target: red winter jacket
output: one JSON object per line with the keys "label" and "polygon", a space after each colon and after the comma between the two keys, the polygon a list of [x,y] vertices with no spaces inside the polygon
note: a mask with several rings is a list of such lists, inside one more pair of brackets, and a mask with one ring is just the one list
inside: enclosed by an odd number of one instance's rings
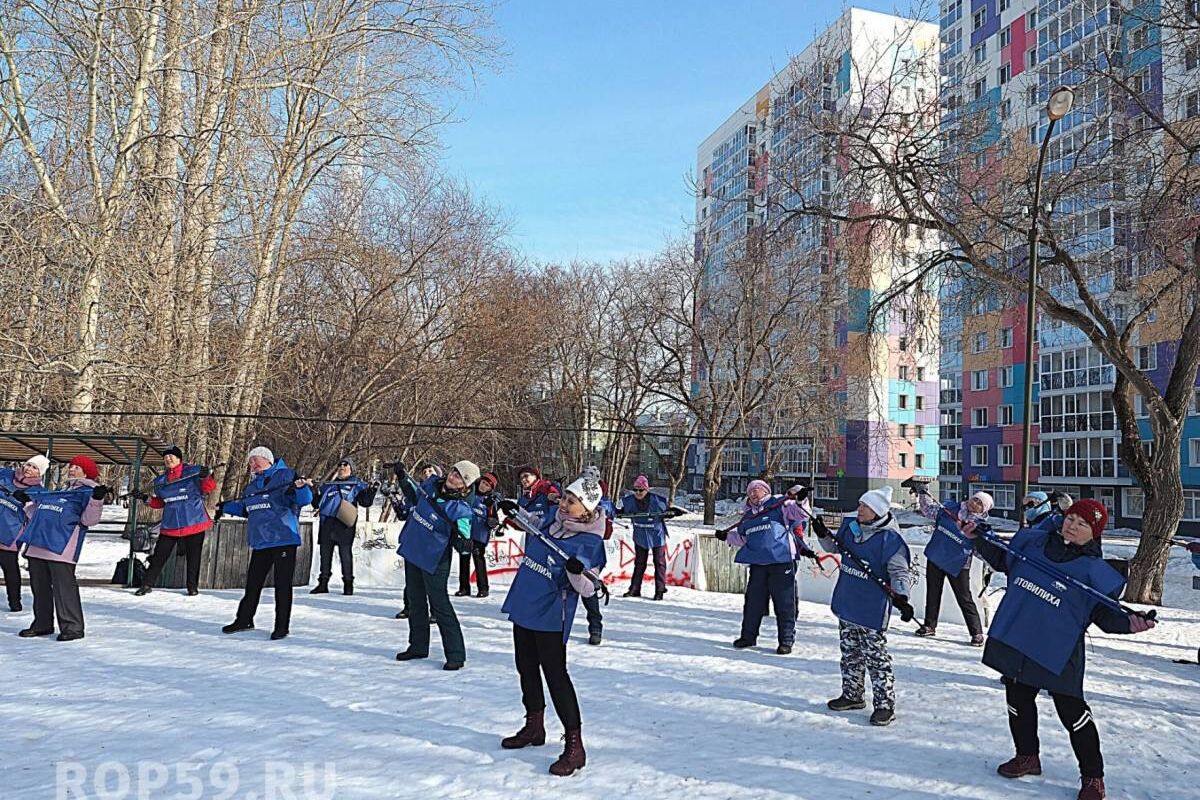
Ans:
{"label": "red winter jacket", "polygon": [[[212,527],[212,520],[207,521],[183,528],[174,529],[162,528],[159,534],[172,537],[184,537],[204,532]],[[214,478],[210,475],[200,480],[200,489],[203,495],[207,495],[218,489]],[[181,477],[185,465],[181,463],[177,466],[168,470],[166,474],[167,481],[177,480]],[[160,509],[164,508],[165,504],[162,499],[156,496],[150,496],[148,504],[151,508]]]}

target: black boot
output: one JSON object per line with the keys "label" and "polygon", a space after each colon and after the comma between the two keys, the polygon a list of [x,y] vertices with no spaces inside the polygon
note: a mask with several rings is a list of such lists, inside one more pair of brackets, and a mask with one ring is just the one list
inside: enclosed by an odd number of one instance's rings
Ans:
{"label": "black boot", "polygon": [[244,621],[235,620],[234,622],[223,627],[222,632],[226,634],[231,634],[247,630],[251,630],[255,628],[253,621],[243,622]]}
{"label": "black boot", "polygon": [[354,595],[354,583],[353,579],[344,579],[343,584],[343,595]]}
{"label": "black boot", "polygon": [[544,725],[544,710],[526,714],[524,725],[512,736],[502,739],[501,746],[505,749],[519,749],[529,746],[541,746],[545,744],[546,735]]}
{"label": "black boot", "polygon": [[19,600],[11,604],[10,602],[9,611],[13,613],[20,612],[24,609],[20,601]]}
{"label": "black boot", "polygon": [[310,594],[321,594],[328,593],[329,590],[328,585],[328,578],[319,578],[317,585],[310,591]]}
{"label": "black boot", "polygon": [[409,617],[409,612],[407,608],[400,610],[395,616],[395,619],[402,620],[407,620]]}
{"label": "black boot", "polygon": [[855,700],[846,697],[843,695],[827,702],[827,706],[830,710],[837,711],[859,710],[865,708],[865,701],[861,699]]}
{"label": "black boot", "polygon": [[143,596],[151,592],[152,588],[148,586],[142,586],[133,594],[136,596]]}
{"label": "black boot", "polygon": [[580,729],[566,731],[564,751],[558,759],[549,768],[549,773],[558,776],[569,776],[586,765],[586,753],[583,746]]}

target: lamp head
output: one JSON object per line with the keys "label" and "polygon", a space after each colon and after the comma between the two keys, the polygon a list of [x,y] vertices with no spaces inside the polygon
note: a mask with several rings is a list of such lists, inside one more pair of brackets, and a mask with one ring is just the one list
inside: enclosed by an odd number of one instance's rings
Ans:
{"label": "lamp head", "polygon": [[1048,118],[1053,121],[1060,120],[1070,112],[1073,106],[1075,95],[1073,88],[1065,85],[1052,90],[1048,100],[1046,110]]}

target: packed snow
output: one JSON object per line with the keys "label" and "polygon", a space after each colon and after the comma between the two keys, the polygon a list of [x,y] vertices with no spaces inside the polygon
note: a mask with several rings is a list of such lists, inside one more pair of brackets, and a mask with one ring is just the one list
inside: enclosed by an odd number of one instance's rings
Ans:
{"label": "packed snow", "polygon": [[[523,714],[512,656],[511,628],[500,612],[506,586],[496,581],[489,599],[455,598],[469,649],[465,671],[443,673],[436,629],[431,659],[402,664],[393,658],[406,644],[407,623],[392,618],[401,601],[400,589],[368,586],[345,598],[335,577],[330,595],[311,596],[298,588],[289,639],[271,643],[272,592],[265,592],[256,630],[227,637],[219,627],[232,620],[240,591],[210,591],[193,598],[165,589],[139,599],[116,587],[84,586],[87,638],[70,644],[13,635],[29,623],[30,613],[0,615],[6,682],[0,709],[8,739],[2,797],[405,798],[817,798],[973,799],[1074,798],[1079,782],[1069,743],[1047,699],[1041,702],[1044,776],[1007,782],[994,771],[1011,753],[1002,686],[959,627],[943,621],[935,640],[919,639],[895,616],[889,639],[895,663],[899,719],[889,728],[871,728],[867,711],[835,714],[824,707],[840,690],[836,622],[825,604],[802,602],[793,655],[774,655],[774,620],[766,619],[758,649],[733,650],[740,620],[741,596],[672,588],[663,602],[614,598],[605,610],[605,644],[589,647],[581,609],[570,648],[570,668],[581,700],[588,765],[579,776],[561,780],[545,773],[558,752],[560,727],[549,709],[547,746],[504,752],[498,741],[518,728]],[[1163,608],[1159,628],[1137,637],[1090,633],[1087,691],[1103,740],[1110,796],[1136,800],[1196,798],[1200,775],[1197,721],[1200,717],[1200,666],[1172,662],[1195,657],[1200,640],[1200,611],[1193,608]],[[108,574],[126,542],[98,539],[85,546],[87,569]]]}

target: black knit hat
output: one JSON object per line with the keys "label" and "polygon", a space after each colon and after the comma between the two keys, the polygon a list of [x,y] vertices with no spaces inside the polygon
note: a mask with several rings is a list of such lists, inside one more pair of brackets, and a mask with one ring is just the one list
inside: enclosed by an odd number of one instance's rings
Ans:
{"label": "black knit hat", "polygon": [[183,454],[181,450],[178,446],[172,445],[163,451],[163,456],[173,455],[181,461],[183,460]]}

